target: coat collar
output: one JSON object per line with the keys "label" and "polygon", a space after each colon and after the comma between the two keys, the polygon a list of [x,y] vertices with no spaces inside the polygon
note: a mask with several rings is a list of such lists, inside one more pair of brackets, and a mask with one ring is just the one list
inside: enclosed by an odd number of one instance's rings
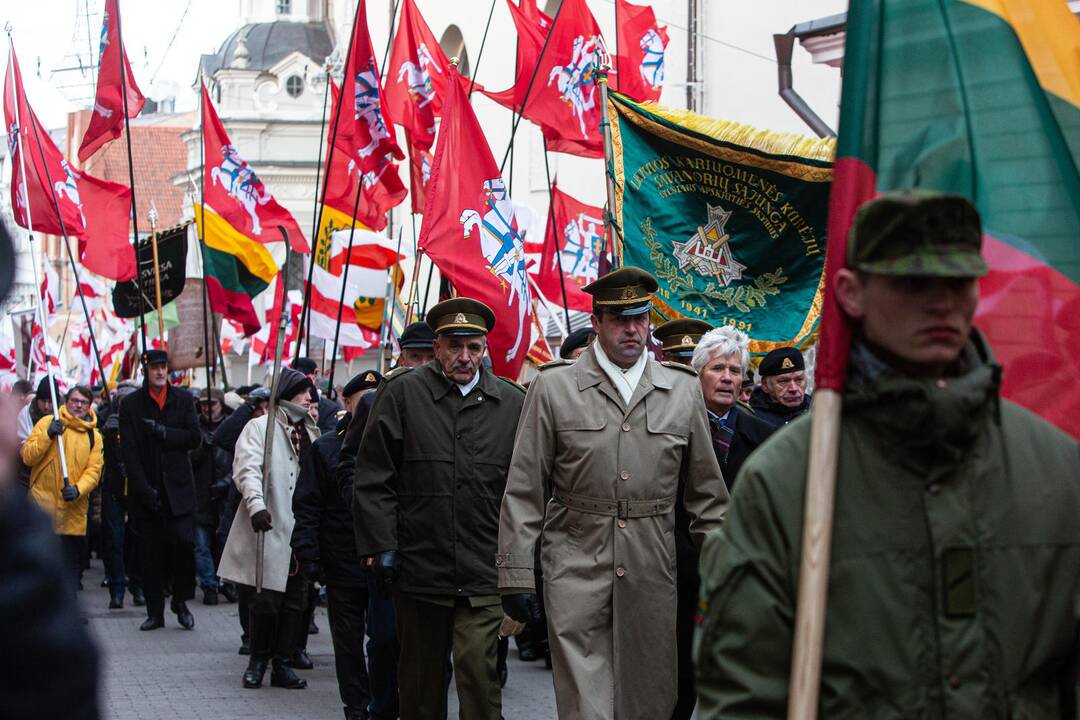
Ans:
{"label": "coat collar", "polygon": [[579,391],[583,391],[588,388],[598,386],[601,393],[605,395],[628,413],[650,392],[654,389],[670,390],[673,386],[669,371],[652,358],[648,359],[640,381],[634,392],[628,405],[624,405],[622,398],[612,385],[606,374],[597,361],[593,343],[574,363],[574,370]]}
{"label": "coat collar", "polygon": [[[439,402],[451,392],[459,393],[458,386],[447,378],[435,359],[416,370],[431,393],[433,400]],[[497,401],[503,398],[499,387],[500,383],[490,370],[481,366],[480,371],[480,378],[474,390],[479,390],[486,396]]]}

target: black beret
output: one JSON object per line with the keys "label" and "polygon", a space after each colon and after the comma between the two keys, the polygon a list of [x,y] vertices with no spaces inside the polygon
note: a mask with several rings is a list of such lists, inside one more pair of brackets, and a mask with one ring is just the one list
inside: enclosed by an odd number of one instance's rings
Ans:
{"label": "black beret", "polygon": [[758,371],[761,377],[769,377],[791,372],[805,370],[804,358],[799,350],[793,347],[782,347],[769,352],[761,361]]}
{"label": "black beret", "polygon": [[409,324],[403,331],[399,339],[399,347],[402,349],[431,349],[436,336],[427,322],[420,321]]}
{"label": "black beret", "polygon": [[342,397],[348,397],[358,392],[378,386],[382,379],[382,375],[377,370],[367,370],[356,375],[347,382],[342,391]]}
{"label": "black beret", "polygon": [[595,339],[596,335],[595,331],[590,327],[585,327],[574,331],[568,334],[559,349],[559,356],[563,359],[570,359],[570,354],[574,351],[582,347],[587,347]]}

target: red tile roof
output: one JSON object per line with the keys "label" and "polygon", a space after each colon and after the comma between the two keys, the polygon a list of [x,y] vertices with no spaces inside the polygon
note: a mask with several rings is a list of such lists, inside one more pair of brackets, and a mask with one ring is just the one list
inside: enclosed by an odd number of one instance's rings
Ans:
{"label": "red tile roof", "polygon": [[[187,167],[187,150],[180,136],[190,128],[153,125],[132,124],[131,128],[132,138],[132,153],[134,160],[135,196],[140,234],[149,232],[148,212],[152,201],[158,212],[157,228],[165,228],[178,224],[181,220],[184,197],[184,187],[176,187],[171,180],[174,176],[185,171]],[[102,148],[82,166],[85,171],[100,178],[129,186],[126,136],[122,135]],[[82,133],[89,119],[89,110],[70,115],[69,122],[69,147],[78,147]],[[75,133],[78,128],[78,140],[70,143]]]}

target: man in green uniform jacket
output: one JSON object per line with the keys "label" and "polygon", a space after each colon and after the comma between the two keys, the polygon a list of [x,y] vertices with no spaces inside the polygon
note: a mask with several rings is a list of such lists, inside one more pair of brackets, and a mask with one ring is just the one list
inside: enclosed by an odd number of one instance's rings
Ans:
{"label": "man in green uniform jacket", "polygon": [[[847,270],[838,271],[835,288],[840,306],[857,327],[844,396],[818,717],[830,720],[1074,718],[1080,599],[1080,448],[1075,440],[999,395],[1001,371],[971,321],[978,299],[977,278],[988,269],[980,254],[981,230],[977,211],[963,198],[910,192],[884,195],[858,211],[850,237]],[[707,540],[701,559],[702,620],[696,638],[700,718],[761,719],[786,717],[801,540],[810,419],[803,417],[777,433],[743,465],[725,527]]]}
{"label": "man in green uniform jacket", "polygon": [[375,579],[383,589],[393,587],[400,652],[398,676],[401,720],[442,720],[446,717],[447,657],[453,647],[454,671],[462,717],[481,720],[500,720],[501,689],[496,666],[499,629],[503,616],[492,558],[496,552],[500,509],[525,389],[482,368],[487,334],[496,322],[489,307],[469,298],[453,298],[431,308],[426,319],[436,334],[434,360],[426,365],[389,374],[377,394],[361,440],[354,478],[353,512],[358,555],[371,559]]}

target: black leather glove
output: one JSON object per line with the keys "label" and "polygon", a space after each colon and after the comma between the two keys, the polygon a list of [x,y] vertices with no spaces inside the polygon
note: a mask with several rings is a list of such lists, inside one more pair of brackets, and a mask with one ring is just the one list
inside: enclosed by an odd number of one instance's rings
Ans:
{"label": "black leather glove", "polygon": [[167,433],[167,429],[166,426],[150,418],[143,418],[142,421],[148,432],[149,432],[160,440],[165,441]]}
{"label": "black leather glove", "polygon": [[324,583],[323,571],[321,565],[315,561],[303,561],[300,565],[300,571],[302,576],[312,583]]}
{"label": "black leather glove", "polygon": [[264,509],[256,512],[255,514],[251,516],[251,524],[255,532],[265,532],[272,529],[272,520],[270,512]]}
{"label": "black leather glove", "polygon": [[119,431],[119,418],[118,413],[114,412],[108,416],[101,428],[106,431]]}
{"label": "black leather glove", "polygon": [[539,604],[536,594],[531,592],[521,592],[512,594],[505,594],[501,596],[501,602],[504,614],[519,623],[526,624],[534,620]]}
{"label": "black leather glove", "polygon": [[63,422],[59,419],[54,419],[49,424],[47,428],[47,434],[49,438],[54,438],[62,434],[64,430]]}
{"label": "black leather glove", "polygon": [[80,494],[78,488],[74,485],[69,485],[62,488],[61,495],[64,501],[71,502],[77,499]]}
{"label": "black leather glove", "polygon": [[377,585],[384,591],[390,591],[396,583],[398,578],[400,567],[400,558],[397,550],[389,550],[378,554],[374,558],[372,569]]}

